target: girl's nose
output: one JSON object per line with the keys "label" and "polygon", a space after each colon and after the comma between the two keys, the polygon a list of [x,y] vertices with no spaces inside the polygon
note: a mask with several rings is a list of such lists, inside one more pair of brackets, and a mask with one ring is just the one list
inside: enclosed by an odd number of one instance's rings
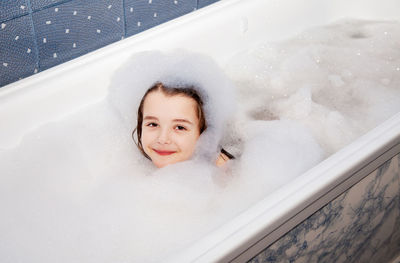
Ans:
{"label": "girl's nose", "polygon": [[158,142],[161,144],[169,144],[170,142],[169,133],[168,129],[160,129],[160,132],[158,138]]}

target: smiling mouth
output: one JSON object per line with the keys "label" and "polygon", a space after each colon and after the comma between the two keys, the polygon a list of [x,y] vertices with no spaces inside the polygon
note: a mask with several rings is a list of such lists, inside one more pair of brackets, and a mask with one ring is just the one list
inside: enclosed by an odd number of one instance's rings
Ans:
{"label": "smiling mouth", "polygon": [[153,149],[156,153],[163,156],[170,155],[176,152],[177,151],[165,151]]}

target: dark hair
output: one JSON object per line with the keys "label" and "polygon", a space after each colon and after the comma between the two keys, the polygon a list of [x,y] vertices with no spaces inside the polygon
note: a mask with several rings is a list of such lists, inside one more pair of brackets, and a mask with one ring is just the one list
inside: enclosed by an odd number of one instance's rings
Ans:
{"label": "dark hair", "polygon": [[[144,95],[140,103],[137,114],[137,124],[136,128],[132,131],[132,137],[135,143],[141,152],[146,158],[151,159],[144,151],[141,139],[142,135],[143,112],[144,102],[148,94],[152,92],[159,91],[163,92],[163,94],[167,96],[182,95],[193,99],[196,101],[197,107],[196,112],[198,117],[200,134],[207,128],[207,125],[204,113],[203,106],[203,101],[201,97],[193,86],[179,87],[171,87],[167,86],[160,82],[156,82],[153,86],[148,89]],[[229,159],[234,159],[234,156],[229,153],[225,150],[221,148],[221,153],[225,154]],[[137,134],[137,143],[134,138],[134,137],[135,131]]]}

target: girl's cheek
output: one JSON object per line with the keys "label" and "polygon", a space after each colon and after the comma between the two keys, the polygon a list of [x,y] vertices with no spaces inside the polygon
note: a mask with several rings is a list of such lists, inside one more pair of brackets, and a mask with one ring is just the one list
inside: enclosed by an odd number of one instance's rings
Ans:
{"label": "girl's cheek", "polygon": [[185,134],[180,136],[180,138],[179,138],[181,142],[186,144],[188,145],[195,144],[197,142],[198,136],[197,137],[195,133],[187,133]]}
{"label": "girl's cheek", "polygon": [[142,142],[145,146],[145,144],[149,144],[150,140],[151,142],[151,137],[152,137],[151,133],[146,131],[147,132],[143,132],[142,135]]}

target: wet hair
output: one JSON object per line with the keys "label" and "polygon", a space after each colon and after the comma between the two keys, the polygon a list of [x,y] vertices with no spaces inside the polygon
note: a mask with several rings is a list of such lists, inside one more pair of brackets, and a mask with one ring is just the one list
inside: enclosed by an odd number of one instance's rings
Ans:
{"label": "wet hair", "polygon": [[[144,151],[141,139],[142,137],[143,110],[145,100],[148,95],[149,94],[156,91],[161,91],[164,95],[169,96],[181,95],[195,100],[197,105],[196,112],[199,122],[199,128],[200,134],[207,129],[207,125],[204,113],[203,106],[203,101],[200,95],[196,90],[194,86],[176,87],[170,87],[160,82],[157,82],[147,90],[142,99],[139,106],[137,114],[137,124],[135,128],[132,133],[132,137],[134,141],[138,148],[145,157],[151,160],[151,159]],[[234,156],[222,148],[220,152],[224,154],[230,159],[234,159]],[[135,131],[137,136],[137,142],[134,137]]]}

